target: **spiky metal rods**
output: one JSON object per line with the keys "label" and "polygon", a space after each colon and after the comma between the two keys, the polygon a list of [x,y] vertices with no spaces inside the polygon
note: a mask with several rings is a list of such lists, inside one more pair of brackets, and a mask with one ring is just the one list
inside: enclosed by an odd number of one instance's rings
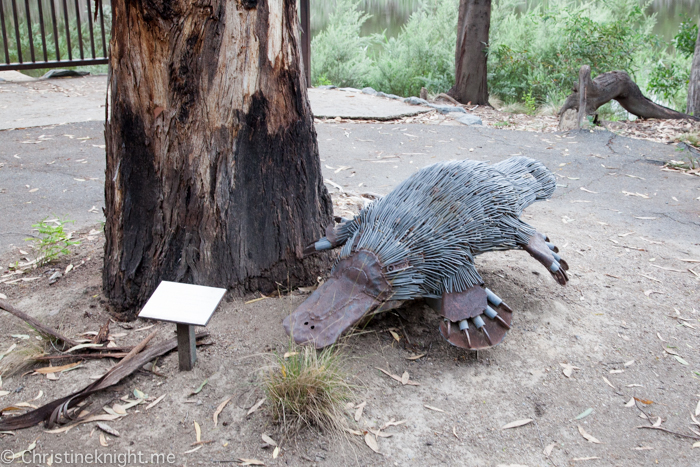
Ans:
{"label": "spiky metal rods", "polygon": [[[327,319],[343,312],[338,299],[370,306],[358,318],[389,300],[393,302],[423,298],[441,300],[445,297],[464,293],[484,283],[474,265],[474,256],[489,251],[515,249],[524,249],[545,265],[560,283],[566,283],[566,263],[551,253],[543,237],[531,226],[519,219],[523,209],[536,200],[547,199],[552,195],[556,185],[553,175],[540,162],[524,157],[514,157],[493,165],[475,161],[454,161],[438,163],[422,169],[400,184],[385,197],[377,200],[361,211],[358,216],[327,229],[327,236],[310,246],[309,251],[341,247],[330,281],[320,288],[291,316],[285,320],[285,326],[298,342],[313,340],[318,347],[343,333],[328,328],[348,325],[345,319]],[[496,295],[489,291],[470,302],[451,305],[463,310],[472,307],[479,312],[468,311],[457,327],[464,331],[469,328],[468,319],[486,335],[489,346],[493,343],[485,326],[492,321],[509,328],[511,323],[503,319],[494,309],[505,306]],[[366,288],[373,280],[389,284],[382,297],[366,293]],[[354,286],[338,285],[349,279],[348,274],[356,279]],[[360,266],[352,259],[362,252],[363,259]],[[359,314],[361,310],[353,310],[352,316]]]}

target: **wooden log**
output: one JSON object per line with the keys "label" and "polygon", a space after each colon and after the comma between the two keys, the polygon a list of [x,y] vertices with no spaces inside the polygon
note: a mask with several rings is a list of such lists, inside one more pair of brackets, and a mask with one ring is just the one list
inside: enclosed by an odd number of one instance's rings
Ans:
{"label": "wooden log", "polygon": [[44,325],[34,318],[15,308],[8,302],[6,300],[0,299],[0,309],[4,310],[13,315],[21,319],[37,330],[39,333],[53,337],[54,339],[62,342],[71,347],[78,345],[78,343],[72,339],[68,338]]}
{"label": "wooden log", "polygon": [[[614,71],[600,74],[594,79],[590,79],[590,67],[583,65],[579,73],[579,82],[575,86],[572,94],[568,96],[564,104],[558,113],[560,121],[567,110],[572,109],[579,111],[582,101],[585,101],[584,114],[579,116],[579,122],[583,116],[596,114],[596,110],[601,106],[612,100],[616,100],[624,109],[640,118],[675,119],[689,119],[700,121],[700,118],[679,112],[655,103],[643,95],[639,88],[625,71]],[[579,92],[580,88],[585,90],[584,100]],[[585,67],[589,70],[586,75]]]}

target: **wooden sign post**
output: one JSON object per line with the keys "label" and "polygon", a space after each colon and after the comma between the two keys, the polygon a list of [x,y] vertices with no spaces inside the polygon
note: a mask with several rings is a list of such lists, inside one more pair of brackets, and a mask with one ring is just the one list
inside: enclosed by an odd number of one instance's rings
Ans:
{"label": "wooden sign post", "polygon": [[225,294],[226,289],[162,281],[139,314],[140,318],[177,323],[177,330],[179,365],[180,371],[188,371],[192,370],[196,361],[196,347],[194,327],[207,325],[217,307]]}

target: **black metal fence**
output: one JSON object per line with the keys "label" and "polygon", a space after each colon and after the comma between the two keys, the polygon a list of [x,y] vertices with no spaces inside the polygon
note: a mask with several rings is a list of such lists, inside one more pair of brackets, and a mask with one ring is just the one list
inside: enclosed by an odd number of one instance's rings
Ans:
{"label": "black metal fence", "polygon": [[107,64],[108,60],[108,36],[111,25],[111,8],[109,0],[92,0],[0,0],[1,51],[4,55],[0,61],[0,71],[30,69],[64,67]]}

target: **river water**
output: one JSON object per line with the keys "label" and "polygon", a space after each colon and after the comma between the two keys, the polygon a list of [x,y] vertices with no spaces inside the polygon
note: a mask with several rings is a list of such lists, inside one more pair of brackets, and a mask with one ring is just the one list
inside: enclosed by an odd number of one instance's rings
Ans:
{"label": "river water", "polygon": [[[367,20],[362,29],[362,35],[385,32],[388,37],[395,37],[409,18],[412,12],[420,6],[420,0],[361,0],[361,8],[372,16]],[[657,13],[657,23],[654,31],[667,41],[671,41],[678,30],[682,14],[696,19],[700,17],[700,0],[654,0],[647,11],[649,13]],[[331,0],[310,0],[311,8],[311,28],[312,36],[322,30],[326,25],[328,16],[333,9],[335,2]],[[534,6],[547,0],[528,0],[523,2],[523,9],[529,4]],[[434,2],[440,0],[428,0]],[[644,4],[646,0],[640,0]]]}

